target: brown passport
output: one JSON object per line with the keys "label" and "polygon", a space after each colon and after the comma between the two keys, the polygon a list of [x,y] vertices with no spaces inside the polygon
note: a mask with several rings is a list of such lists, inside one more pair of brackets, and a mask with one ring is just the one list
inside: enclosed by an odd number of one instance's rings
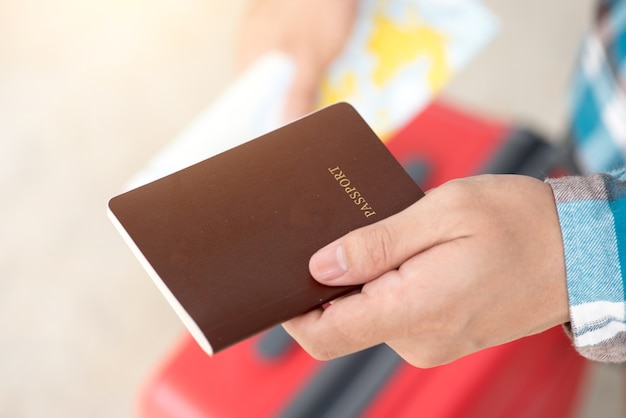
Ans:
{"label": "brown passport", "polygon": [[352,287],[329,287],[317,283],[308,272],[308,261],[315,251],[351,230],[380,220],[402,210],[424,195],[356,111],[348,104],[338,103],[311,114],[281,128],[177,172],[113,198],[109,201],[109,215],[140,261],[202,348],[210,355],[257,333],[321,305],[356,289]]}

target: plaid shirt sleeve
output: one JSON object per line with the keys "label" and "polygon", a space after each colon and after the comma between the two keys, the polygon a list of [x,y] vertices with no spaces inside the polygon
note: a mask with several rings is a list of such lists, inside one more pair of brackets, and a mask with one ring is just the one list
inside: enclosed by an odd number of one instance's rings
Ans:
{"label": "plaid shirt sleeve", "polygon": [[626,249],[626,169],[607,174],[601,174],[584,177],[567,177],[547,180],[554,192],[564,245],[571,328],[575,347],[585,357],[595,360],[609,362],[626,362],[626,328],[625,307]]}
{"label": "plaid shirt sleeve", "polygon": [[599,3],[596,21],[582,43],[573,80],[570,101],[571,124],[570,129],[572,142],[578,164],[582,171],[594,173],[613,170],[625,166],[626,159],[626,0],[604,0]]}
{"label": "plaid shirt sleeve", "polygon": [[598,4],[596,20],[582,44],[574,80],[571,99],[571,139],[578,165],[585,177],[570,177],[547,180],[554,192],[563,239],[570,309],[571,331],[575,346],[582,355],[593,360],[613,362],[626,362],[626,168],[626,136],[626,0],[601,0]]}

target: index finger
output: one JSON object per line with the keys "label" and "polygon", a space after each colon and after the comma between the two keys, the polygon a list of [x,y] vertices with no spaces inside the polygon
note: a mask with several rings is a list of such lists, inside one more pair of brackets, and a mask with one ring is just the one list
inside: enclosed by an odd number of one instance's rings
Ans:
{"label": "index finger", "polygon": [[[334,302],[325,309],[320,308],[295,318],[282,324],[285,329],[310,355],[319,360],[327,360],[356,352],[382,343],[391,336],[398,325],[393,312],[394,300],[392,293],[379,291],[384,286],[369,286],[365,285],[361,292],[344,297]],[[389,280],[398,275],[398,271],[392,271],[379,279]]]}

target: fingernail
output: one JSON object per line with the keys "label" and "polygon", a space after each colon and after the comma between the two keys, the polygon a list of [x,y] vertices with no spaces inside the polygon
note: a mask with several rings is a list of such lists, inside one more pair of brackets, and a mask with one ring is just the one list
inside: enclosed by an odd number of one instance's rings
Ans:
{"label": "fingernail", "polygon": [[347,268],[343,248],[340,244],[331,244],[313,255],[310,261],[310,271],[314,278],[323,282],[328,282],[338,278],[347,272]]}

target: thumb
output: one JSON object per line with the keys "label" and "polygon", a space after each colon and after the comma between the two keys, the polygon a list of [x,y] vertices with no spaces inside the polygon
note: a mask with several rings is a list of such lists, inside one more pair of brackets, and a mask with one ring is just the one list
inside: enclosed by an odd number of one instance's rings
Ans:
{"label": "thumb", "polygon": [[442,197],[436,197],[440,188],[433,190],[411,206],[398,213],[373,224],[354,230],[316,252],[309,261],[309,270],[313,277],[322,284],[331,285],[349,285],[364,284],[396,268],[413,256],[454,238],[459,234],[459,222],[451,221],[448,212],[442,202]]}
{"label": "thumb", "polygon": [[396,268],[419,250],[421,245],[413,240],[413,242],[407,241],[407,227],[401,228],[399,215],[395,215],[396,218],[392,217],[351,232],[321,249],[312,256],[309,263],[309,271],[315,279],[321,283],[329,285],[349,285],[362,284],[374,279],[387,272]]}

